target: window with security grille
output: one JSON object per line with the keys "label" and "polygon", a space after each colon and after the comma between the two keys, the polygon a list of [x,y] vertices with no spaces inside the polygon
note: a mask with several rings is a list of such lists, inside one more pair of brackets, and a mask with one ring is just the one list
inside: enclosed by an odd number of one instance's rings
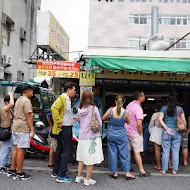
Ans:
{"label": "window with security grille", "polygon": [[10,42],[10,36],[11,28],[11,24],[7,22],[6,21],[6,25],[5,23],[2,27],[2,42],[4,45],[9,46]]}

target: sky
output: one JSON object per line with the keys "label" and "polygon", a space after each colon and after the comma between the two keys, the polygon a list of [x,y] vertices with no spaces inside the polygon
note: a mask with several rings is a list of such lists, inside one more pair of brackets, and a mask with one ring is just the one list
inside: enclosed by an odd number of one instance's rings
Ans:
{"label": "sky", "polygon": [[[86,49],[87,49],[88,43],[88,34],[89,14],[89,6],[90,0],[41,0],[41,10],[43,11],[50,10],[61,25],[70,38],[70,50],[68,51],[80,51]],[[69,55],[71,61],[75,58],[79,58],[79,57],[78,53],[72,53],[70,54]]]}

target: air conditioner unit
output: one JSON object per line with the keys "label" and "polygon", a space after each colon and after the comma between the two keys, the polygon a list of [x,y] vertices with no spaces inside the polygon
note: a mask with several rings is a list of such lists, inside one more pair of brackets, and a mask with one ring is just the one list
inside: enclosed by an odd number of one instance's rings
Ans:
{"label": "air conditioner unit", "polygon": [[22,40],[26,40],[26,32],[21,26],[20,31],[20,39]]}
{"label": "air conditioner unit", "polygon": [[5,64],[11,66],[12,64],[12,57],[7,55],[3,55],[3,64]]}

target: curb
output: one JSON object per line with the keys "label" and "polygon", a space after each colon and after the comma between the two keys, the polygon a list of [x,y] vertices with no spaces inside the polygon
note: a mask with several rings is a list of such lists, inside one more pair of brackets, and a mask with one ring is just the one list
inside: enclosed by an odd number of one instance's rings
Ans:
{"label": "curb", "polygon": [[[165,175],[163,175],[159,173],[151,173],[151,176],[162,177],[190,177],[190,174],[182,174],[178,173],[180,174],[174,175],[169,173]],[[50,171],[51,173],[52,169],[47,168],[43,167],[25,167],[23,168],[27,170],[42,171]],[[93,173],[96,174],[110,174],[110,171],[102,170],[95,170],[97,169],[93,170]],[[77,173],[77,169],[69,169],[69,171],[74,172],[72,173]],[[133,172],[133,174],[138,176],[139,173],[137,172]],[[118,174],[122,174],[125,172],[118,172]],[[86,170],[83,171],[86,172]]]}

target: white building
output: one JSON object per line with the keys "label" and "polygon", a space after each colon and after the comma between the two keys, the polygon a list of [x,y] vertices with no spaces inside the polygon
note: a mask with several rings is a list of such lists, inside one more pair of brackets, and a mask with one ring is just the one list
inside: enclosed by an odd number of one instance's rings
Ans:
{"label": "white building", "polygon": [[[163,34],[166,38],[170,40],[172,44],[178,39],[182,37],[190,31],[190,0],[91,0],[90,7],[89,37],[88,46],[90,48],[117,48],[138,49],[141,44],[147,39],[151,37],[151,9],[154,5],[159,7],[159,33]],[[183,40],[176,44],[173,49],[190,49],[190,35]]]}
{"label": "white building", "polygon": [[[37,28],[37,12],[40,8],[41,0],[1,0],[0,3],[0,37],[1,35],[0,42],[0,54],[1,80],[8,80],[17,81],[28,80],[33,79],[33,70],[29,70],[29,66],[26,62],[30,57],[36,48],[37,42],[36,38]],[[0,86],[0,98],[5,93]],[[11,65],[4,69],[2,68],[6,65]]]}

